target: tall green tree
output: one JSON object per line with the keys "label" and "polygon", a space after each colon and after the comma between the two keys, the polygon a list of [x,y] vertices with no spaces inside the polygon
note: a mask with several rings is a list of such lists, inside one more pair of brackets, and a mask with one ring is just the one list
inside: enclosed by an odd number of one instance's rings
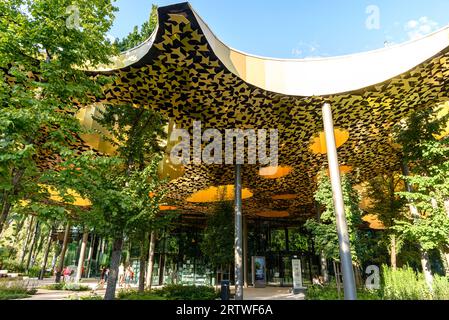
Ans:
{"label": "tall green tree", "polygon": [[[331,183],[329,177],[325,174],[320,174],[318,188],[315,194],[315,199],[323,209],[319,222],[315,219],[310,219],[306,222],[305,227],[314,237],[314,242],[316,251],[324,254],[326,258],[340,261],[339,245],[334,208]],[[359,228],[362,224],[362,212],[359,206],[359,196],[356,190],[352,186],[351,179],[347,176],[342,176],[342,188],[345,207],[345,211],[348,227],[352,258],[354,263],[361,265],[367,253],[366,243],[363,232]]]}
{"label": "tall green tree", "polygon": [[155,29],[157,25],[158,21],[157,8],[159,8],[155,5],[152,5],[151,12],[148,21],[144,22],[139,31],[139,26],[134,26],[133,31],[126,36],[122,39],[118,39],[114,42],[120,51],[125,51],[133,48],[139,45],[149,38]]}
{"label": "tall green tree", "polygon": [[416,242],[420,249],[423,270],[426,276],[427,283],[431,288],[432,278],[428,254],[430,250],[437,249],[441,251],[443,260],[447,260],[447,254],[449,242],[449,213],[445,205],[449,197],[449,141],[447,137],[440,137],[441,132],[447,126],[448,116],[438,117],[438,110],[427,108],[415,112],[398,127],[396,135],[397,140],[402,147],[405,167],[410,172],[405,178],[408,188],[399,194],[407,200],[411,208],[408,220],[398,222],[395,228],[407,238]]}
{"label": "tall green tree", "polygon": [[200,249],[212,267],[216,269],[221,268],[228,267],[234,262],[234,225],[233,221],[234,219],[232,203],[227,201],[221,201],[216,203],[212,213],[207,220],[207,225],[204,231],[202,241],[200,244]]}
{"label": "tall green tree", "polygon": [[383,232],[383,236],[387,245],[388,250],[390,254],[390,263],[392,268],[396,270],[397,264],[397,256],[401,248],[403,240],[399,233],[393,228],[396,224],[396,222],[405,216],[405,201],[396,192],[402,188],[403,188],[403,181],[401,176],[394,172],[392,172],[387,174],[381,175],[370,180],[366,188],[364,196],[370,199],[370,206],[367,208],[368,212],[374,214],[381,221],[385,228]]}
{"label": "tall green tree", "polygon": [[56,2],[52,0],[0,0],[0,202],[0,233],[2,232],[12,207],[21,199],[34,192],[39,188],[39,180],[49,161],[57,162],[71,155],[80,129],[79,123],[73,116],[76,109],[73,102],[87,103],[90,96],[99,95],[103,78],[92,79],[80,69],[84,67],[107,63],[114,49],[106,39],[106,35],[112,24],[115,9],[110,1],[96,0],[63,0]]}

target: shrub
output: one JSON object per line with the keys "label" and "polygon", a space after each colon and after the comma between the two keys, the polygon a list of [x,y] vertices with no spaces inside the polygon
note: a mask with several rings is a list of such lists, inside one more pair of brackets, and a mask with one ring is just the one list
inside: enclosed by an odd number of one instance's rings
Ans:
{"label": "shrub", "polygon": [[0,269],[8,270],[9,272],[14,273],[24,273],[25,271],[25,267],[20,265],[20,264],[13,260],[3,260],[5,261],[0,261]]}
{"label": "shrub", "polygon": [[103,300],[103,297],[99,295],[93,294],[95,295],[85,296],[80,297],[80,300]]}
{"label": "shrub", "polygon": [[383,282],[383,298],[387,300],[427,300],[432,298],[429,290],[422,273],[417,273],[408,266],[401,269],[394,270],[384,265],[382,266]]}
{"label": "shrub", "polygon": [[25,266],[21,265],[17,262],[13,260],[6,260],[4,261],[0,261],[0,269],[8,270],[11,273],[19,273],[28,276],[32,278],[36,278],[40,275],[41,269],[41,267],[37,266],[31,267],[26,273],[26,269]]}
{"label": "shrub", "polygon": [[118,294],[118,299],[121,300],[166,300],[166,298],[159,293],[158,290],[149,290],[142,292],[142,293],[131,290],[121,290]]}
{"label": "shrub", "polygon": [[36,278],[39,277],[41,270],[41,268],[37,266],[33,267],[31,267],[26,274],[28,276],[32,278]]}
{"label": "shrub", "polygon": [[92,289],[88,286],[82,285],[78,283],[54,283],[56,284],[51,284],[44,287],[43,286],[44,289],[53,290],[57,290],[76,291],[88,291]]}
{"label": "shrub", "polygon": [[[306,295],[306,300],[344,300],[344,293],[342,289],[341,293],[339,298],[338,291],[336,287],[331,285],[323,287],[317,286],[311,286],[307,288]],[[379,292],[375,291],[371,291],[362,289],[357,291],[357,300],[380,300],[381,298]]]}
{"label": "shrub", "polygon": [[168,285],[161,289],[161,294],[165,296],[169,300],[213,300],[218,299],[219,295],[213,287],[203,286],[194,286],[172,285]]}
{"label": "shrub", "polygon": [[118,295],[118,300],[213,300],[217,299],[219,295],[216,293],[214,288],[205,286],[191,286],[173,285],[169,285],[161,289],[155,290],[148,290],[141,293],[135,291],[129,290],[121,290]]}
{"label": "shrub", "polygon": [[4,280],[0,281],[0,300],[8,300],[15,299],[26,298],[36,293],[36,289],[28,289],[29,282],[21,280],[8,280]]}
{"label": "shrub", "polygon": [[433,299],[436,300],[449,300],[449,281],[448,277],[435,276],[434,279],[432,287],[433,289]]}

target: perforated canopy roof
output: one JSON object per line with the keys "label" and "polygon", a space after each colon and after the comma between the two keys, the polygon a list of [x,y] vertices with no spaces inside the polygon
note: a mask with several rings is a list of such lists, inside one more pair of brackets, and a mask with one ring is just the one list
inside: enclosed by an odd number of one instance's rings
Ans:
{"label": "perforated canopy roof", "polygon": [[[432,107],[448,99],[449,53],[449,28],[445,28],[421,39],[371,52],[332,58],[292,60],[285,60],[257,57],[232,49],[221,42],[187,3],[158,8],[159,20],[158,28],[146,42],[114,59],[113,65],[100,68],[93,73],[117,75],[115,82],[104,88],[104,103],[130,103],[138,107],[155,109],[163,113],[180,127],[191,128],[193,120],[201,120],[204,128],[279,129],[279,160],[281,165],[294,168],[291,173],[278,179],[266,179],[260,176],[258,166],[245,165],[243,169],[243,185],[255,194],[244,202],[244,212],[251,215],[264,210],[288,211],[292,217],[303,217],[314,212],[311,208],[317,173],[326,166],[326,155],[311,152],[311,142],[323,129],[321,113],[322,104],[327,101],[332,105],[335,127],[349,134],[348,140],[338,149],[340,164],[351,169],[355,181],[362,181],[398,166],[398,151],[391,144],[391,127],[418,108]],[[169,196],[172,204],[181,208],[202,211],[201,207],[186,202],[187,198],[197,191],[211,187],[233,184],[234,168],[226,165],[196,166],[192,164],[186,167],[184,175],[171,182],[172,191]],[[298,197],[274,197],[293,194]]]}

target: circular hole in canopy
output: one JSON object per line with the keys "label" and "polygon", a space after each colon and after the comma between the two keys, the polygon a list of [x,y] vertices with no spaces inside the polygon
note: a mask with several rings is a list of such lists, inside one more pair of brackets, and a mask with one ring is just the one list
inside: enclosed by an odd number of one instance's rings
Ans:
{"label": "circular hole in canopy", "polygon": [[[196,192],[186,199],[187,202],[196,203],[206,203],[224,201],[230,201],[235,199],[234,190],[234,185],[224,185],[216,187],[215,186]],[[247,199],[252,197],[253,193],[247,188],[242,188],[242,199]]]}

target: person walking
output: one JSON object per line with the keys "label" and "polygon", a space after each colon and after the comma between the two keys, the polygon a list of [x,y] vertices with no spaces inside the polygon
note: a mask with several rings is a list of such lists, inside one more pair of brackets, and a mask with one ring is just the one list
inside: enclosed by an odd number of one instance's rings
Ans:
{"label": "person walking", "polygon": [[70,283],[70,277],[72,270],[71,271],[70,267],[66,266],[65,268],[64,266],[63,272],[63,276],[64,282],[68,283],[69,281]]}
{"label": "person walking", "polygon": [[128,288],[128,290],[131,286],[131,282],[133,282],[134,278],[134,271],[131,265],[129,265],[126,270],[125,275],[126,288]]}
{"label": "person walking", "polygon": [[123,263],[121,263],[119,267],[118,275],[119,287],[123,287],[125,280],[125,269]]}

